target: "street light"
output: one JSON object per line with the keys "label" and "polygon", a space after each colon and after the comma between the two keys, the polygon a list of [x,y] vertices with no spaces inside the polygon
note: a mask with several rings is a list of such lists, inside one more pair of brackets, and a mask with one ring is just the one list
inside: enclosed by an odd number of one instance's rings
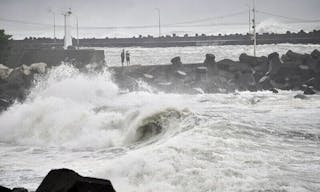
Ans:
{"label": "street light", "polygon": [[160,10],[161,9],[157,8],[156,9],[158,13],[158,20],[159,34],[159,39],[161,36],[161,25],[160,18],[161,18],[160,14]]}
{"label": "street light", "polygon": [[49,12],[53,14],[53,30],[54,42],[56,42],[56,32],[55,27],[56,29],[55,20],[55,12],[51,9],[49,9]]}
{"label": "street light", "polygon": [[76,21],[77,35],[77,49],[79,49],[79,32],[78,19],[77,15],[73,13],[74,17],[75,15]]}

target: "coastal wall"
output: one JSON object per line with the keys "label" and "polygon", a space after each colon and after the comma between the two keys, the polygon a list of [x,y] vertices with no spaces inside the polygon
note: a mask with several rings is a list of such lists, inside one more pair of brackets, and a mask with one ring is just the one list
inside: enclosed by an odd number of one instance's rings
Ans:
{"label": "coastal wall", "polygon": [[[160,37],[146,36],[147,37],[141,36],[129,38],[100,38],[102,39],[91,38],[79,39],[79,47],[129,47],[133,46],[148,47],[158,47],[191,46],[221,45],[247,45],[252,44],[252,35],[248,34],[212,35],[200,34],[202,35],[188,36],[189,35],[180,36],[174,34]],[[272,44],[287,43],[298,44],[296,43],[305,44],[320,44],[320,30],[316,30],[307,33],[303,31],[296,33],[288,32],[284,34],[265,33],[261,34],[257,34],[257,44]],[[64,45],[62,39],[38,38],[27,38],[23,40],[14,40],[10,42],[13,47],[21,46],[19,47],[36,48],[51,48],[53,47],[60,48]],[[76,39],[73,39],[73,45],[77,45]]]}
{"label": "coastal wall", "polygon": [[139,84],[140,81],[146,82],[152,87],[159,91],[182,93],[206,93],[229,92],[237,90],[247,90],[251,91],[264,90],[274,90],[278,89],[287,90],[303,90],[306,94],[315,92],[315,90],[320,90],[320,53],[317,49],[310,54],[301,54],[290,51],[280,57],[278,53],[273,53],[267,56],[259,57],[255,57],[242,54],[239,57],[239,61],[234,61],[226,59],[216,62],[214,54],[207,54],[203,63],[191,64],[182,64],[179,56],[171,60],[172,64],[168,65],[116,67],[109,68],[113,74],[114,80],[120,87],[131,91],[140,89]]}
{"label": "coastal wall", "polygon": [[22,64],[29,65],[33,63],[37,63],[42,62],[46,63],[49,66],[53,66],[60,65],[62,61],[73,63],[76,67],[81,68],[88,64],[93,63],[103,64],[105,60],[104,51],[102,50],[87,49],[81,50],[74,50],[52,49],[27,49],[21,48],[23,49],[15,49],[11,50],[6,63],[3,63],[7,66],[13,68],[21,66]]}

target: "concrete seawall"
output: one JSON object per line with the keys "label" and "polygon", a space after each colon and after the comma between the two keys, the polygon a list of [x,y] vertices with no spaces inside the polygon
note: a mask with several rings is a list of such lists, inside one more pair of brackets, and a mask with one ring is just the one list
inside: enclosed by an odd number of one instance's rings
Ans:
{"label": "concrete seawall", "polygon": [[81,68],[88,64],[93,63],[103,64],[105,60],[104,51],[102,50],[86,49],[74,50],[52,49],[13,49],[9,55],[6,63],[3,63],[7,66],[13,68],[21,66],[22,64],[29,65],[33,63],[43,62],[51,66],[55,66],[60,65],[62,61],[69,62],[73,63],[76,67]]}

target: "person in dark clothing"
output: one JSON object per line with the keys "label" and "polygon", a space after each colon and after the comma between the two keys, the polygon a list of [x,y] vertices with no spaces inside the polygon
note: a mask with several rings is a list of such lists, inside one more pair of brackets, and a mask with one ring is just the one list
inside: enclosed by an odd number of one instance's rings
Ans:
{"label": "person in dark clothing", "polygon": [[126,50],[122,49],[121,56],[121,60],[122,68],[124,64],[125,52],[125,51]]}
{"label": "person in dark clothing", "polygon": [[130,55],[129,51],[126,51],[126,59],[127,67],[130,63]]}

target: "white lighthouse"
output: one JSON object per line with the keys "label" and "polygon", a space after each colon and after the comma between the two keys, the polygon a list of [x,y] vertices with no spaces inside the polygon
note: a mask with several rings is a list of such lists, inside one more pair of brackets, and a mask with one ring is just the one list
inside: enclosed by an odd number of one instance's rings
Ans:
{"label": "white lighthouse", "polygon": [[64,49],[66,49],[70,46],[72,46],[71,28],[70,25],[70,16],[72,13],[70,8],[69,11],[68,11],[62,15],[64,15]]}

